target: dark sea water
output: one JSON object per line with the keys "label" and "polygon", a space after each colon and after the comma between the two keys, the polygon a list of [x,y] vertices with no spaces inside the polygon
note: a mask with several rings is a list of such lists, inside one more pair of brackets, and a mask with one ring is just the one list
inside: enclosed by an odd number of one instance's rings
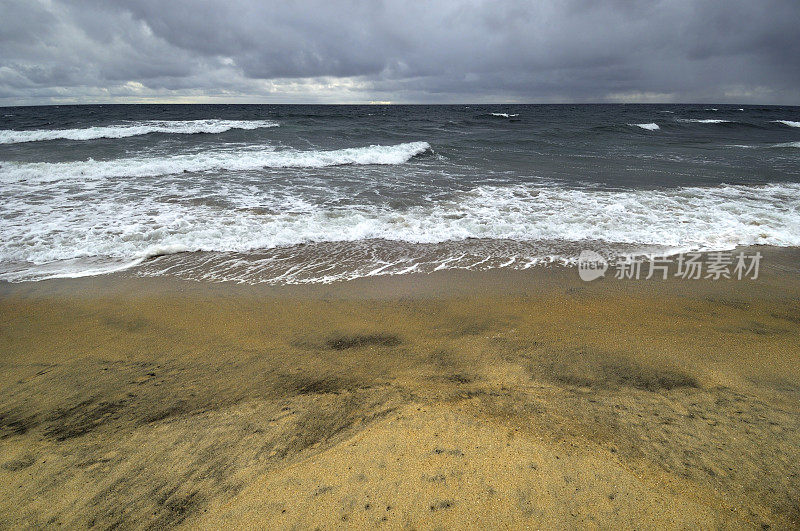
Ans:
{"label": "dark sea water", "polygon": [[731,249],[738,245],[800,246],[800,107],[705,105],[477,105],[429,106],[124,105],[0,108],[0,280],[12,281],[95,274],[123,269],[137,275],[174,275],[183,278],[277,283],[322,282],[366,276],[456,268],[529,267],[539,263],[574,259],[583,248],[609,253],[667,252]]}

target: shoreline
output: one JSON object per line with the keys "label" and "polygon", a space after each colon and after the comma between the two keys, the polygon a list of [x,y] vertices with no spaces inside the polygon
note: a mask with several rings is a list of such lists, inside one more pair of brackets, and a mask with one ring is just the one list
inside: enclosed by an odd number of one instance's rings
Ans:
{"label": "shoreline", "polygon": [[9,525],[242,525],[305,526],[370,525],[407,526],[528,524],[546,526],[650,523],[670,527],[795,527],[800,521],[800,277],[798,248],[758,248],[764,255],[759,280],[580,280],[576,268],[551,267],[376,277],[322,285],[245,285],[112,275],[0,285],[0,312],[3,316],[0,369],[0,514]]}
{"label": "shoreline", "polygon": [[611,263],[630,258],[639,259],[650,257],[673,259],[683,255],[700,255],[706,257],[715,253],[757,252],[762,249],[777,256],[800,246],[762,244],[726,246],[705,246],[705,250],[662,244],[646,244],[610,243],[599,240],[562,241],[558,240],[524,240],[470,237],[433,243],[422,243],[381,238],[334,241],[307,242],[245,251],[213,251],[191,250],[181,245],[154,246],[123,259],[89,257],[81,259],[61,260],[33,265],[29,262],[5,264],[0,271],[0,283],[20,283],[108,276],[166,277],[201,282],[229,282],[239,284],[301,285],[310,284],[329,284],[373,277],[436,273],[440,271],[489,271],[495,269],[523,271],[541,268],[568,268],[577,266],[583,252],[598,252]]}
{"label": "shoreline", "polygon": [[[578,273],[577,257],[569,263],[561,261],[547,262],[543,261],[526,268],[494,267],[483,269],[454,268],[420,272],[378,274],[323,282],[276,283],[272,282],[196,279],[182,277],[172,274],[137,274],[135,268],[142,263],[103,273],[16,281],[0,280],[0,296],[25,293],[65,293],[81,291],[112,293],[135,283],[140,283],[137,289],[150,284],[179,291],[195,287],[199,289],[233,289],[267,295],[273,293],[282,295],[299,294],[310,296],[333,291],[347,297],[348,292],[374,291],[377,295],[381,290],[409,289],[414,286],[421,286],[415,293],[423,294],[426,289],[444,286],[454,294],[459,293],[458,282],[470,282],[471,278],[484,279],[481,286],[508,290],[510,285],[522,281],[527,289],[536,283],[593,286],[603,283],[619,281],[629,288],[642,282],[690,283],[695,286],[707,283],[709,279],[703,278],[689,280],[676,277],[672,268],[665,279],[645,279],[647,260],[642,260],[642,274],[640,279],[616,279],[612,264],[626,254],[616,254],[609,259],[609,269],[600,279],[581,283]],[[757,253],[762,255],[763,270],[768,274],[800,273],[800,247],[757,246],[738,246],[730,250],[681,253],[654,254],[671,260],[670,267],[674,268],[676,258],[682,254],[699,255],[701,261],[708,261],[710,255],[716,252],[751,255]],[[630,256],[644,259],[648,254],[636,252]],[[212,254],[216,253],[194,252],[188,254]]]}

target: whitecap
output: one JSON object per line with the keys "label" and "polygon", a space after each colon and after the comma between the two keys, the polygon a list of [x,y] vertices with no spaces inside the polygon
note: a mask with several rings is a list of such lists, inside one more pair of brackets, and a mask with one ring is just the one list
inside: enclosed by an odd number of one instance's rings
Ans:
{"label": "whitecap", "polygon": [[797,141],[793,142],[789,142],[777,144],[776,144],[771,147],[782,148],[800,148],[800,141]]}
{"label": "whitecap", "polygon": [[660,128],[656,123],[638,123],[636,124],[628,124],[629,126],[633,126],[652,131],[657,130],[661,129]]}
{"label": "whitecap", "polygon": [[0,182],[37,182],[79,180],[83,182],[95,179],[122,177],[149,177],[178,174],[186,172],[200,172],[226,170],[235,171],[250,171],[265,168],[315,168],[340,165],[389,165],[402,164],[432,148],[427,142],[410,142],[396,145],[376,145],[327,151],[321,150],[310,151],[261,149],[246,149],[223,151],[205,151],[197,154],[148,157],[139,157],[100,161],[89,159],[84,161],[51,163],[30,163],[6,162],[0,170]]}
{"label": "whitecap", "polygon": [[697,123],[711,124],[728,123],[732,123],[732,120],[712,119],[679,119],[678,121],[684,122]]}
{"label": "whitecap", "polygon": [[114,125],[67,129],[19,130],[0,130],[0,144],[6,144],[56,140],[61,139],[83,141],[104,138],[115,139],[156,133],[179,134],[218,134],[234,129],[250,130],[275,127],[279,126],[277,122],[265,120],[224,120],[210,119],[208,120],[173,121],[158,120],[123,123]]}

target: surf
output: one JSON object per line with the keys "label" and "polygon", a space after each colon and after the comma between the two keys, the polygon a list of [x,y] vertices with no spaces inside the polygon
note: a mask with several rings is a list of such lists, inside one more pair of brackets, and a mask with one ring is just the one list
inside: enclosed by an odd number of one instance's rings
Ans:
{"label": "surf", "polygon": [[115,139],[145,135],[154,133],[175,134],[220,134],[234,129],[251,130],[280,126],[276,121],[262,120],[245,121],[241,120],[210,120],[184,120],[178,121],[156,120],[123,123],[114,125],[67,129],[9,130],[0,130],[0,144],[8,144],[60,140],[86,141],[105,138],[110,139]]}
{"label": "surf", "polygon": [[29,183],[54,181],[79,180],[83,182],[96,179],[128,177],[146,177],[215,171],[254,171],[273,168],[318,168],[343,165],[394,165],[406,163],[413,158],[431,150],[431,146],[426,142],[419,141],[392,145],[374,145],[333,150],[316,150],[304,151],[292,149],[279,150],[263,147],[244,149],[205,151],[200,153],[165,156],[124,158],[106,161],[87,160],[74,162],[38,163],[5,162],[0,170],[0,182],[12,183],[24,181]]}

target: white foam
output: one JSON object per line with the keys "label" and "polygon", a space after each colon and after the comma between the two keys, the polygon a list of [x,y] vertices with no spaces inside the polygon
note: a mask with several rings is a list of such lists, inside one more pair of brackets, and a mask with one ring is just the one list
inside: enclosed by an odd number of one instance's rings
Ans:
{"label": "white foam", "polygon": [[[56,264],[57,272],[49,274],[45,268],[41,274],[33,277],[38,280],[44,280],[64,278],[81,278],[108,274],[126,270],[141,264],[147,257],[140,257],[125,263],[111,263],[100,266],[92,266],[80,265],[73,263],[59,269]],[[30,278],[30,275],[25,272],[15,272],[10,275],[6,275],[6,280],[25,280]]]}
{"label": "white foam", "polygon": [[729,123],[733,122],[729,120],[715,119],[680,119],[678,121],[684,122],[699,123],[710,124]]}
{"label": "white foam", "polygon": [[506,118],[515,117],[519,116],[519,113],[514,114],[504,113],[492,112],[491,115],[493,116]]}
{"label": "white foam", "polygon": [[143,135],[152,133],[191,134],[203,133],[216,134],[235,129],[249,130],[279,126],[278,122],[263,120],[225,120],[209,119],[207,120],[175,121],[144,121],[124,123],[115,125],[70,129],[34,130],[0,130],[0,144],[20,143],[64,139],[82,141],[103,138],[109,138],[113,139]]}
{"label": "white foam", "polygon": [[773,123],[779,123],[783,124],[787,126],[796,128],[800,127],[800,121],[779,120],[774,120]]}
{"label": "white foam", "polygon": [[[173,201],[177,191],[157,179],[140,183],[137,198],[112,186],[106,188],[101,202],[83,188],[65,187],[38,202],[25,197],[9,197],[4,205],[5,218],[0,230],[0,263],[17,264],[15,271],[0,273],[0,277],[9,280],[36,277],[37,265],[47,265],[48,275],[58,274],[58,261],[69,263],[68,275],[83,274],[72,262],[81,259],[107,260],[114,264],[137,264],[148,257],[187,251],[247,252],[315,242],[357,242],[376,239],[415,244],[435,244],[473,239],[524,242],[557,241],[596,241],[635,246],[659,246],[685,250],[732,249],[739,245],[800,246],[800,184],[786,183],[757,186],[693,187],[663,190],[574,190],[531,184],[508,186],[483,186],[408,208],[396,209],[384,203],[343,205],[337,200],[320,203],[290,189],[284,194],[256,190],[249,184],[224,183],[213,195],[232,204],[224,208],[186,199],[206,199],[208,190],[181,190],[183,201]],[[511,261],[500,245],[492,258],[499,264]],[[414,266],[413,249],[402,266],[401,271]],[[526,256],[514,261],[515,267],[542,257]],[[358,265],[371,271],[381,268],[381,262]],[[476,268],[484,259],[473,260]],[[97,267],[86,267],[91,275]]]}
{"label": "white foam", "polygon": [[640,127],[640,128],[652,131],[654,130],[658,130],[661,128],[655,123],[639,123],[635,124],[627,124],[630,126]]}
{"label": "white foam", "polygon": [[797,142],[789,142],[777,144],[771,147],[783,148],[787,147],[792,148],[800,148],[800,141],[795,141]]}
{"label": "white foam", "polygon": [[325,151],[273,150],[269,148],[228,150],[224,151],[205,151],[197,154],[156,157],[139,157],[100,161],[90,159],[85,161],[56,163],[30,163],[4,162],[0,171],[0,182],[11,183],[20,182],[39,183],[51,181],[78,180],[82,182],[98,179],[120,177],[149,177],[178,174],[185,172],[200,172],[224,170],[237,171],[257,170],[264,168],[310,168],[350,164],[357,165],[392,165],[405,163],[413,157],[431,149],[427,142],[411,142],[397,145],[381,145]]}

